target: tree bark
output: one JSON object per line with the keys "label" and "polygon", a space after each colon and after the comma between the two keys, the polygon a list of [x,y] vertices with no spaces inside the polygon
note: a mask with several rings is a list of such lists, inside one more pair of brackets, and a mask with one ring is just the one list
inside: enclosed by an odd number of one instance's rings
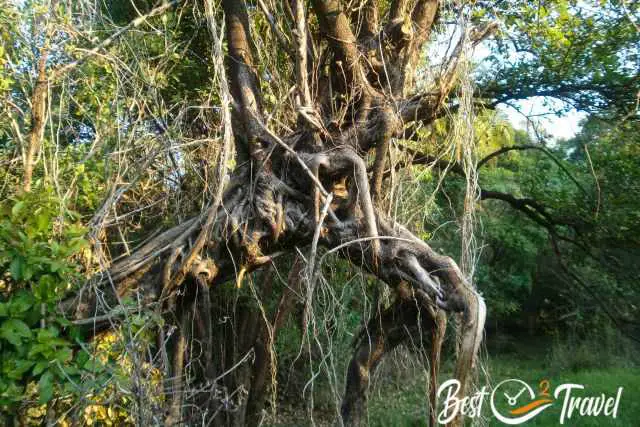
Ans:
{"label": "tree bark", "polygon": [[[392,2],[392,20],[382,26],[371,4],[364,10],[365,29],[356,36],[339,0],[311,2],[334,63],[323,80],[335,90],[337,103],[354,114],[337,116],[333,101],[320,97],[313,101],[306,85],[304,36],[299,38],[297,77],[300,104],[322,123],[310,127],[308,121],[298,120],[298,128],[283,136],[272,132],[264,122],[259,79],[254,59],[247,7],[243,1],[224,0],[229,84],[234,106],[232,123],[239,166],[232,172],[219,204],[156,237],[133,254],[112,266],[101,283],[104,292],[100,301],[89,291],[63,305],[80,319],[98,314],[108,320],[118,315],[105,307],[115,307],[120,296],[137,289],[145,304],[167,304],[179,290],[196,283],[207,302],[216,301],[214,286],[235,279],[239,287],[248,273],[267,265],[281,254],[311,245],[312,249],[305,280],[314,281],[327,254],[336,252],[398,290],[410,286],[421,299],[418,305],[404,301],[379,318],[380,325],[370,324],[371,340],[362,341],[349,369],[343,415],[347,424],[360,422],[369,372],[386,351],[401,342],[401,325],[415,325],[416,315],[432,333],[432,378],[436,377],[443,327],[440,311],[461,314],[461,336],[455,375],[462,383],[459,393],[464,395],[481,339],[486,310],[483,300],[467,282],[453,259],[436,252],[404,227],[385,216],[380,207],[386,156],[391,139],[401,136],[406,122],[430,123],[440,115],[442,104],[454,84],[456,58],[451,59],[438,91],[406,96],[409,64],[413,64],[437,18],[437,1],[419,1],[411,12],[405,2]],[[254,396],[261,395],[265,362],[265,344],[262,315],[256,310],[238,310],[237,300],[227,312],[233,314],[232,330],[211,331],[213,321],[207,314],[216,313],[216,304],[198,316],[203,326],[199,338],[205,340],[205,376],[211,381],[214,372],[223,372],[251,352],[256,350],[257,371],[244,362],[223,378],[224,390],[251,389],[252,374],[256,378]],[[364,60],[363,50],[375,42],[369,34],[381,34],[389,38],[394,51],[382,58],[383,49],[373,50],[374,62]],[[395,83],[390,87],[383,85],[375,62],[389,61]],[[394,36],[399,18],[410,21],[417,34],[407,39]],[[373,177],[367,174],[366,154],[376,150]],[[245,424],[245,410],[227,418],[231,425]],[[212,368],[214,335],[219,358],[225,359]],[[301,1],[292,14],[293,19],[304,17]],[[325,247],[325,255],[314,257],[317,246]],[[276,314],[275,325],[282,323],[282,316]],[[301,32],[305,26],[298,22],[295,28]],[[456,419],[452,425],[461,426],[462,419]],[[171,419],[179,417],[172,408]],[[108,322],[94,322],[99,328]],[[255,407],[250,414],[255,422]]]}

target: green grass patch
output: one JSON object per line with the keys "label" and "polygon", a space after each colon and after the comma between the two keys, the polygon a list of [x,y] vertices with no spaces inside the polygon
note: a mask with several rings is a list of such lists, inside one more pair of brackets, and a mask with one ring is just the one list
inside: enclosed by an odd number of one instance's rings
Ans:
{"label": "green grass patch", "polygon": [[[581,416],[576,412],[564,422],[564,426],[608,426],[627,427],[640,425],[640,370],[636,362],[627,357],[627,350],[619,347],[606,349],[594,344],[558,344],[546,346],[539,343],[531,343],[531,348],[522,348],[518,351],[485,358],[484,365],[489,377],[484,376],[481,385],[488,385],[489,394],[494,386],[506,379],[515,378],[525,381],[538,393],[540,380],[549,380],[549,392],[552,396],[556,387],[565,383],[583,384],[586,389],[572,391],[572,396],[615,396],[619,386],[623,388],[616,420],[602,415],[595,417]],[[371,392],[369,402],[369,426],[425,426],[427,417],[426,375],[420,367],[415,366],[389,380],[383,375],[379,376]],[[564,393],[552,405],[534,418],[521,425],[532,426],[559,426]],[[505,425],[493,417],[490,405],[490,397],[486,397],[481,410],[485,420],[481,425]],[[447,361],[441,371],[440,384],[452,377],[452,363]],[[387,372],[392,369],[388,360],[383,368]]]}

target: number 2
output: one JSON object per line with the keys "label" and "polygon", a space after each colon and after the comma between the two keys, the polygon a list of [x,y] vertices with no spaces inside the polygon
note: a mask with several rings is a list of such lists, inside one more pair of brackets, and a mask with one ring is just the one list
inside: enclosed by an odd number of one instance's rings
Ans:
{"label": "number 2", "polygon": [[550,383],[547,379],[543,379],[539,384],[540,394],[542,396],[549,396],[549,393]]}

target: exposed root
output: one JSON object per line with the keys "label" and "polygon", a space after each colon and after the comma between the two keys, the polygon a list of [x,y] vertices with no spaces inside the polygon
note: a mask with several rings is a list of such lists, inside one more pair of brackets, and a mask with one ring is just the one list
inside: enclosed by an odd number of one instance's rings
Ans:
{"label": "exposed root", "polygon": [[[364,161],[350,148],[341,147],[324,154],[308,154],[305,161],[315,157],[316,167],[314,179],[332,183],[346,183],[347,197],[354,200],[354,209],[348,210],[337,219],[331,209],[331,195],[326,193],[323,209],[318,218],[314,218],[318,197],[293,197],[280,186],[269,186],[267,193],[243,187],[232,187],[215,216],[208,212],[207,218],[215,218],[208,233],[196,228],[191,235],[208,236],[200,254],[193,257],[188,275],[198,281],[201,293],[206,300],[210,285],[234,279],[237,287],[241,287],[246,274],[272,261],[275,256],[297,247],[308,245],[327,248],[340,253],[393,287],[403,282],[412,284],[416,295],[420,296],[419,309],[415,303],[400,303],[401,309],[393,308],[368,326],[367,340],[361,342],[349,368],[347,391],[343,405],[345,420],[358,420],[366,401],[365,393],[369,383],[369,377],[386,351],[398,345],[406,334],[407,325],[415,328],[417,318],[422,319],[421,330],[435,330],[437,307],[462,314],[462,342],[455,375],[461,382],[461,394],[466,390],[481,337],[485,314],[484,302],[468,284],[453,259],[438,253],[399,224],[385,219],[373,205]],[[138,288],[144,294],[144,283],[162,282],[163,298],[175,293],[175,273],[184,262],[179,262],[180,254],[194,254],[189,239],[169,242],[166,236],[180,237],[191,231],[196,224],[202,224],[200,217],[176,228],[181,232],[170,231],[160,236],[161,240],[145,249],[144,263],[150,268],[139,276],[127,275],[121,280],[131,280],[126,289]],[[437,373],[442,336],[438,330],[430,334],[434,344],[431,351],[432,377]],[[203,312],[197,317],[202,323],[203,340],[211,337],[211,319]],[[207,344],[202,348],[206,353],[204,361],[206,377],[211,378],[211,351]],[[303,194],[305,190],[298,181],[291,179],[285,186]],[[324,254],[319,261],[312,261],[311,281],[315,280],[315,272],[321,270]],[[240,181],[250,176],[246,169],[237,169],[233,178]],[[311,191],[313,184],[306,179],[307,193]],[[274,321],[275,328],[283,321],[279,315]],[[153,263],[146,258],[155,254]],[[130,271],[128,265],[119,272]],[[264,196],[259,203],[253,198]],[[289,297],[284,305],[292,304]],[[264,212],[272,221],[265,219]]]}
{"label": "exposed root", "polygon": [[189,337],[188,331],[189,325],[189,316],[184,312],[176,335],[172,353],[171,378],[165,391],[165,395],[168,397],[169,407],[168,414],[165,420],[165,426],[179,425],[182,421],[182,415],[184,391],[185,387],[184,380],[184,371],[187,348]]}
{"label": "exposed root", "polygon": [[236,288],[240,289],[242,286],[242,282],[243,284],[244,277],[247,271],[247,266],[245,265],[243,265],[240,269],[237,275],[236,282]]}
{"label": "exposed root", "polygon": [[431,337],[431,361],[436,360],[435,370],[432,362],[431,371],[436,373],[441,344],[444,333],[443,324],[444,314],[437,314],[428,303],[403,294],[402,289],[392,306],[380,313],[370,320],[358,339],[358,343],[348,369],[346,389],[342,404],[341,413],[344,424],[348,426],[358,426],[362,424],[366,410],[367,394],[371,376],[383,357],[399,345],[412,339],[417,335],[424,334]]}
{"label": "exposed root", "polygon": [[191,275],[199,280],[202,280],[206,283],[210,283],[216,276],[218,272],[218,268],[213,260],[209,258],[205,258],[197,257],[192,265],[191,270]]}
{"label": "exposed root", "polygon": [[199,313],[203,321],[204,327],[202,334],[204,338],[202,344],[204,359],[204,369],[206,381],[213,381],[215,377],[215,370],[213,362],[213,327],[212,314],[211,299],[207,277],[203,274],[197,274],[195,277],[197,278],[198,290],[201,295],[202,304]]}
{"label": "exposed root", "polygon": [[445,297],[441,290],[439,285],[434,281],[424,268],[420,264],[415,256],[409,253],[405,258],[406,265],[420,284],[423,285],[423,290],[435,300],[437,298],[441,300]]}
{"label": "exposed root", "polygon": [[430,371],[429,380],[429,425],[433,427],[437,426],[437,391],[439,386],[438,377],[441,359],[441,350],[445,335],[447,322],[446,312],[439,310],[436,315],[435,326],[432,332],[431,350],[429,364]]}
{"label": "exposed root", "polygon": [[[455,377],[460,383],[457,397],[461,399],[465,396],[472,379],[471,379],[483,333],[486,316],[486,306],[482,297],[473,290],[469,288],[465,294],[465,300],[467,307],[463,314],[459,332],[461,336],[457,358],[455,372]],[[452,427],[461,427],[464,423],[463,415],[460,414],[448,425]]]}

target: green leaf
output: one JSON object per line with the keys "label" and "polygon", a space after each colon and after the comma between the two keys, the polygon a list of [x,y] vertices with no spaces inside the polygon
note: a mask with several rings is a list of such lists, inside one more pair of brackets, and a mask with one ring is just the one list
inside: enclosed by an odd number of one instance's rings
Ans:
{"label": "green leaf", "polygon": [[62,348],[55,353],[54,358],[56,360],[63,364],[68,361],[71,360],[73,354],[71,349],[69,348]]}
{"label": "green leaf", "polygon": [[64,264],[59,262],[55,260],[51,260],[49,263],[51,272],[57,272],[64,268]]}
{"label": "green leaf", "polygon": [[27,372],[34,365],[34,361],[22,360],[16,360],[13,365],[12,369],[11,374],[13,378],[20,379],[26,371]]}
{"label": "green leaf", "polygon": [[40,342],[44,342],[51,339],[56,338],[59,336],[59,329],[54,326],[50,326],[45,329],[39,329],[38,332],[38,341]]}
{"label": "green leaf", "polygon": [[21,257],[15,257],[11,263],[9,269],[9,271],[12,277],[15,281],[20,281],[23,277],[23,263]]}
{"label": "green leaf", "polygon": [[42,232],[47,230],[49,226],[49,214],[48,216],[46,212],[40,212],[36,217],[36,223],[38,231]]}
{"label": "green leaf", "polygon": [[34,304],[34,300],[32,295],[28,292],[24,290],[19,292],[16,296],[11,299],[9,303],[9,312],[11,316],[17,316],[21,315],[29,310]]}
{"label": "green leaf", "polygon": [[50,364],[46,361],[39,361],[34,367],[32,373],[35,376],[40,375],[49,365]]}
{"label": "green leaf", "polygon": [[47,403],[52,398],[53,394],[53,373],[50,371],[46,371],[41,377],[39,383],[40,396],[39,401],[42,404]]}
{"label": "green leaf", "polygon": [[96,358],[91,358],[84,363],[82,367],[84,370],[89,371],[93,373],[99,373],[104,371],[105,370],[105,366]]}
{"label": "green leaf", "polygon": [[23,201],[19,201],[12,207],[11,212],[13,218],[14,216],[14,218],[18,216],[25,205],[25,202]]}
{"label": "green leaf", "polygon": [[34,296],[41,301],[45,301],[54,296],[56,288],[56,280],[50,274],[45,274],[39,278],[37,287],[34,287]]}
{"label": "green leaf", "polygon": [[27,324],[22,321],[18,319],[9,319],[4,321],[0,327],[0,336],[12,344],[16,347],[20,347],[22,338],[31,338],[32,334],[31,330]]}
{"label": "green leaf", "polygon": [[88,242],[85,240],[81,238],[74,238],[70,243],[68,250],[70,255],[72,255],[77,253],[83,248],[88,246]]}
{"label": "green leaf", "polygon": [[43,355],[46,359],[48,354],[49,356],[53,350],[53,346],[52,346],[47,343],[48,344],[39,343],[41,344],[36,344],[31,346],[28,353],[28,357],[31,358],[35,358],[38,354],[42,354]]}

